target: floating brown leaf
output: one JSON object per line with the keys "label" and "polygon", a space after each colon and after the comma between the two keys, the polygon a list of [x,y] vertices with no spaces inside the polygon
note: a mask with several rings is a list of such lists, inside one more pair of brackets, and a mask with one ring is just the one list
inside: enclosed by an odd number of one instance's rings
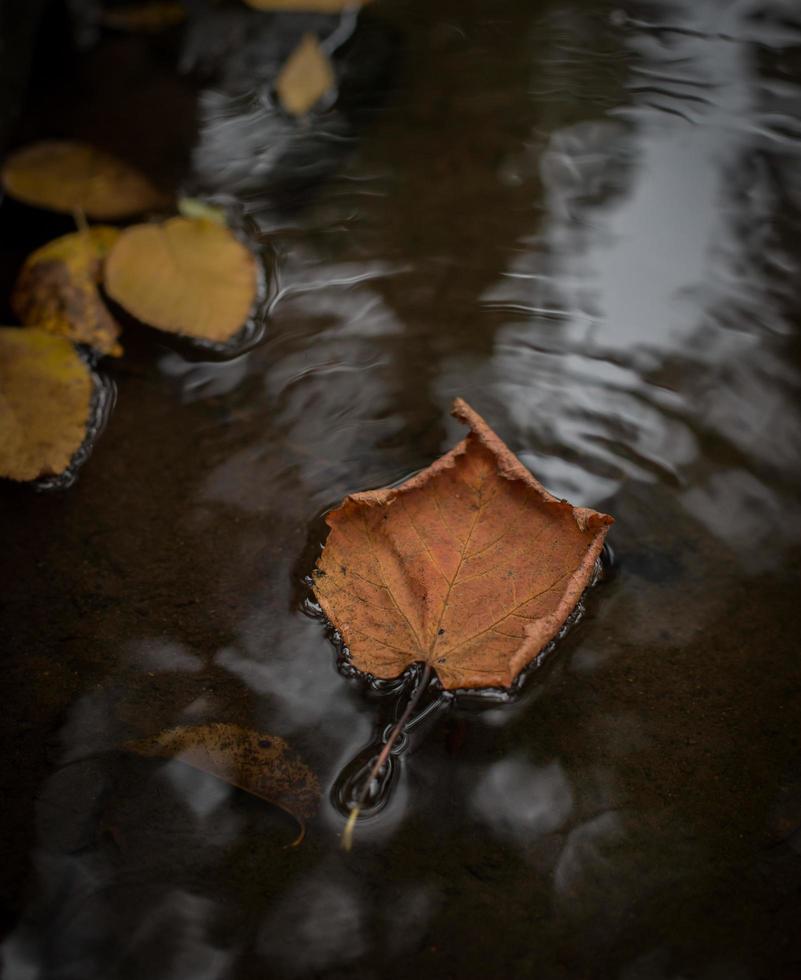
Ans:
{"label": "floating brown leaf", "polygon": [[314,591],[327,617],[340,632],[357,669],[382,678],[394,678],[415,661],[431,664],[446,689],[510,686],[520,672],[560,630],[590,582],[612,517],[585,508],[575,508],[547,492],[471,408],[457,399],[453,412],[472,429],[467,438],[435,463],[398,487],[351,495],[327,517],[330,533],[314,575]]}
{"label": "floating brown leaf", "polygon": [[84,440],[89,419],[93,385],[89,370],[69,341],[39,329],[0,328],[0,475],[20,482],[63,473]]}
{"label": "floating brown leaf", "polygon": [[52,140],[36,143],[18,150],[7,159],[2,172],[3,183],[9,195],[28,204],[61,212],[81,212],[95,220],[118,220],[164,205],[164,198],[145,177],[134,168],[113,156],[90,145],[75,141]]}
{"label": "floating brown leaf", "polygon": [[247,5],[257,10],[270,11],[301,11],[325,13],[339,13],[348,7],[363,6],[371,0],[330,0],[243,0]]}
{"label": "floating brown leaf", "polygon": [[106,10],[100,14],[100,21],[106,27],[117,30],[132,32],[157,32],[165,30],[186,20],[187,11],[183,3],[164,0],[164,2],[131,4]]}
{"label": "floating brown leaf", "polygon": [[232,785],[261,798],[281,808],[298,822],[302,831],[294,843],[300,843],[305,833],[305,823],[316,811],[320,795],[319,783],[315,774],[290,748],[285,740],[277,736],[262,734],[234,724],[215,723],[204,725],[171,728],[149,738],[127,742],[124,747],[130,751],[149,757],[174,758],[197,769],[207,772]]}
{"label": "floating brown leaf", "polygon": [[257,270],[254,255],[227,229],[212,221],[177,217],[162,224],[137,225],[123,232],[109,255],[105,269],[106,289],[110,296],[139,320],[166,331],[215,342],[226,342],[243,327],[257,294]]}
{"label": "floating brown leaf", "polygon": [[335,77],[330,61],[321,48],[315,34],[306,34],[282,68],[276,81],[276,91],[283,108],[288,112],[297,116],[305,115],[335,84]]}
{"label": "floating brown leaf", "polygon": [[103,263],[111,247],[119,236],[119,231],[113,227],[95,226],[50,242],[30,255],[23,266],[12,296],[12,307],[22,322],[91,346],[101,354],[121,355],[122,349],[117,342],[121,329],[108,310],[99,293]]}

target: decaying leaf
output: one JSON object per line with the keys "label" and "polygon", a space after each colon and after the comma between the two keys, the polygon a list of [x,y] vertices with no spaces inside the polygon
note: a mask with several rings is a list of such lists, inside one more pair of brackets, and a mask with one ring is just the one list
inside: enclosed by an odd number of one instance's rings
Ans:
{"label": "decaying leaf", "polygon": [[166,331],[220,343],[229,340],[243,327],[256,298],[258,285],[256,261],[250,251],[226,228],[207,220],[177,217],[160,224],[140,224],[124,231],[110,253],[104,270],[107,293],[138,320]]}
{"label": "decaying leaf", "polygon": [[591,580],[612,517],[585,508],[575,508],[547,492],[470,407],[457,398],[453,414],[471,427],[470,435],[446,455],[400,486],[352,495],[326,517],[331,531],[314,574],[314,591],[328,619],[339,630],[357,669],[382,678],[394,678],[415,661],[430,664],[446,689],[507,687],[560,630]]}
{"label": "decaying leaf", "polygon": [[276,80],[276,91],[282,106],[288,112],[297,116],[305,115],[335,84],[335,76],[330,61],[321,48],[316,36],[312,34],[306,34],[283,66]]}
{"label": "decaying leaf", "polygon": [[39,329],[0,328],[0,475],[19,481],[27,481],[63,473],[84,440],[90,415],[93,384],[89,370],[68,340]]}
{"label": "decaying leaf", "polygon": [[127,742],[124,747],[128,750],[147,757],[173,758],[197,769],[207,772],[232,785],[261,798],[281,808],[299,823],[302,832],[294,843],[299,844],[305,834],[305,821],[313,815],[319,803],[320,789],[317,776],[290,748],[286,741],[278,736],[262,734],[234,724],[217,723],[205,725],[171,728],[149,738]]}
{"label": "decaying leaf", "polygon": [[119,31],[154,33],[174,26],[181,23],[186,19],[187,11],[183,3],[169,0],[163,2],[130,4],[105,10],[100,14],[100,22],[106,27]]}
{"label": "decaying leaf", "polygon": [[338,13],[349,7],[365,6],[371,0],[243,0],[247,5],[255,9],[266,11],[300,11],[326,13]]}
{"label": "decaying leaf", "polygon": [[115,220],[124,218],[164,205],[164,199],[147,178],[134,168],[108,153],[79,141],[51,140],[36,143],[18,150],[6,160],[2,174],[3,184],[9,195],[27,204],[60,212],[82,212],[90,218],[98,220]]}
{"label": "decaying leaf", "polygon": [[102,354],[120,355],[123,351],[117,341],[122,329],[111,315],[101,297],[98,287],[102,279],[103,262],[119,235],[118,228],[96,226],[54,240],[31,254],[26,261],[17,280],[12,298],[12,307],[22,322],[88,345]]}

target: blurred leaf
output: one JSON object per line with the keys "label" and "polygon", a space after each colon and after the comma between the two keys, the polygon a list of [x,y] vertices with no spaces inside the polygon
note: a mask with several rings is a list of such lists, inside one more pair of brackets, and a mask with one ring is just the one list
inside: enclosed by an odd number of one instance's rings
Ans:
{"label": "blurred leaf", "polygon": [[93,386],[90,371],[68,339],[34,328],[0,328],[0,475],[19,481],[27,481],[63,473],[84,440],[89,419]]}
{"label": "blurred leaf", "polygon": [[214,222],[223,226],[227,225],[225,210],[222,208],[208,203],[200,199],[189,197],[181,197],[178,201],[178,208],[179,212],[183,217],[191,219],[201,219]]}
{"label": "blurred leaf", "polygon": [[283,66],[276,81],[276,90],[281,104],[286,111],[296,116],[304,115],[329,91],[335,87],[335,75],[327,55],[323,52],[315,35],[306,34]]}
{"label": "blurred leaf", "polygon": [[177,217],[160,224],[140,224],[124,231],[111,251],[105,266],[106,289],[111,297],[139,320],[166,331],[215,342],[224,342],[232,338],[244,325],[256,298],[258,285],[256,261],[251,252],[228,230],[211,221]]}
{"label": "blurred leaf", "polygon": [[82,212],[90,218],[100,220],[115,220],[125,218],[164,205],[164,198],[143,174],[126,163],[103,151],[82,142],[61,140],[51,140],[33,144],[16,151],[6,160],[2,173],[3,184],[9,195],[29,205],[67,213]]}
{"label": "blurred leaf", "polygon": [[117,342],[121,329],[109,312],[99,293],[98,286],[102,279],[103,261],[120,234],[117,228],[97,226],[53,240],[27,257],[18,279],[12,297],[12,308],[24,324],[40,327],[50,332],[90,346],[101,354],[121,355],[122,349]]}
{"label": "blurred leaf", "polygon": [[300,843],[305,833],[305,821],[313,815],[319,803],[320,789],[317,776],[290,748],[285,740],[277,736],[263,734],[234,724],[215,723],[206,725],[171,728],[149,738],[127,742],[124,747],[128,750],[144,756],[174,759],[211,774],[228,783],[281,808],[299,823],[301,831],[294,844]]}
{"label": "blurred leaf", "polygon": [[371,0],[243,0],[247,5],[257,10],[270,11],[290,11],[328,13],[337,13],[349,8],[365,6]]}
{"label": "blurred leaf", "polygon": [[477,413],[457,398],[452,413],[471,428],[467,437],[447,454],[399,486],[353,494],[325,518],[331,530],[314,574],[314,591],[328,619],[340,633],[356,668],[379,678],[396,678],[413,663],[430,664],[445,689],[507,687],[560,631],[591,581],[612,517],[553,497],[531,474]]}
{"label": "blurred leaf", "polygon": [[132,4],[101,11],[100,22],[103,26],[117,30],[133,32],[159,32],[181,23],[186,19],[187,11],[182,2],[163,2]]}

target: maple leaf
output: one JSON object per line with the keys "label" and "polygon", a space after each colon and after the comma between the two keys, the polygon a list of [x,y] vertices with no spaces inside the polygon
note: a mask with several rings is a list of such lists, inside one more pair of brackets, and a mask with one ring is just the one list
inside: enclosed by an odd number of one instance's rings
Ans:
{"label": "maple leaf", "polygon": [[290,748],[287,742],[278,736],[266,735],[228,722],[170,728],[150,737],[124,743],[124,749],[144,756],[174,759],[205,772],[277,806],[294,818],[300,826],[300,836],[292,843],[300,844],[305,832],[305,821],[313,815],[319,802],[320,792],[318,777]]}
{"label": "maple leaf", "polygon": [[612,518],[587,508],[576,508],[548,493],[469,405],[457,398],[452,413],[471,428],[470,435],[443,457],[400,486],[351,495],[325,518],[331,530],[313,577],[315,595],[329,620],[340,633],[356,668],[380,678],[396,678],[412,663],[430,664],[445,689],[507,687],[558,633],[590,583]]}
{"label": "maple leaf", "polygon": [[51,241],[28,256],[15,286],[11,302],[14,310],[24,324],[38,327],[90,346],[100,353],[118,356],[123,352],[117,340],[122,330],[108,310],[100,295],[98,286],[102,276],[102,265],[105,257],[119,235],[117,228],[96,226]]}

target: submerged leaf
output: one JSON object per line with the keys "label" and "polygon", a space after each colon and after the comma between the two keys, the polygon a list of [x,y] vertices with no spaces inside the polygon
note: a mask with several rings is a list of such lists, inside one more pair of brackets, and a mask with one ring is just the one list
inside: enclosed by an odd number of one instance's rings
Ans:
{"label": "submerged leaf", "polygon": [[299,823],[302,832],[295,843],[300,843],[305,833],[305,821],[313,815],[319,803],[320,789],[317,776],[290,748],[285,740],[277,736],[262,734],[234,724],[215,723],[204,725],[171,728],[149,738],[127,742],[124,747],[128,750],[144,756],[176,759],[197,769],[207,772],[232,785],[280,807]]}
{"label": "submerged leaf", "polygon": [[181,23],[186,19],[187,11],[184,5],[176,0],[163,0],[163,2],[131,4],[106,10],[100,14],[100,22],[106,27],[116,30],[134,32],[156,32],[167,29]]}
{"label": "submerged leaf", "polygon": [[63,473],[84,440],[89,420],[93,385],[89,369],[68,340],[39,329],[0,328],[0,475],[19,481],[27,481]]}
{"label": "submerged leaf", "polygon": [[255,9],[266,11],[291,11],[329,13],[338,13],[350,7],[363,6],[371,0],[243,0],[247,5]]}
{"label": "submerged leaf", "polygon": [[330,61],[321,48],[316,36],[312,34],[306,34],[283,66],[276,81],[276,91],[282,106],[288,112],[297,116],[305,115],[335,84],[335,76]]}
{"label": "submerged leaf", "polygon": [[102,279],[103,262],[120,233],[113,227],[97,226],[53,240],[28,256],[17,281],[12,298],[12,307],[22,322],[88,345],[102,354],[121,355],[122,349],[117,342],[121,328],[111,315],[101,297],[98,286]]}
{"label": "submerged leaf", "polygon": [[559,632],[590,582],[612,517],[585,508],[575,508],[547,492],[476,413],[457,398],[453,413],[472,428],[469,436],[446,455],[400,486],[352,495],[325,518],[331,530],[314,575],[314,591],[328,619],[339,630],[357,669],[382,678],[394,678],[415,661],[431,664],[446,689],[510,686],[518,675]]}
{"label": "submerged leaf", "polygon": [[214,222],[176,217],[162,224],[141,224],[124,231],[112,250],[105,267],[107,293],[138,320],[163,330],[214,342],[226,342],[244,326],[257,294],[257,270],[254,256],[230,231]]}
{"label": "submerged leaf", "polygon": [[134,168],[110,154],[82,142],[61,140],[51,140],[33,144],[16,151],[6,160],[2,174],[3,184],[9,195],[27,204],[66,213],[82,212],[91,219],[114,220],[125,218],[162,205],[165,199],[143,174]]}

